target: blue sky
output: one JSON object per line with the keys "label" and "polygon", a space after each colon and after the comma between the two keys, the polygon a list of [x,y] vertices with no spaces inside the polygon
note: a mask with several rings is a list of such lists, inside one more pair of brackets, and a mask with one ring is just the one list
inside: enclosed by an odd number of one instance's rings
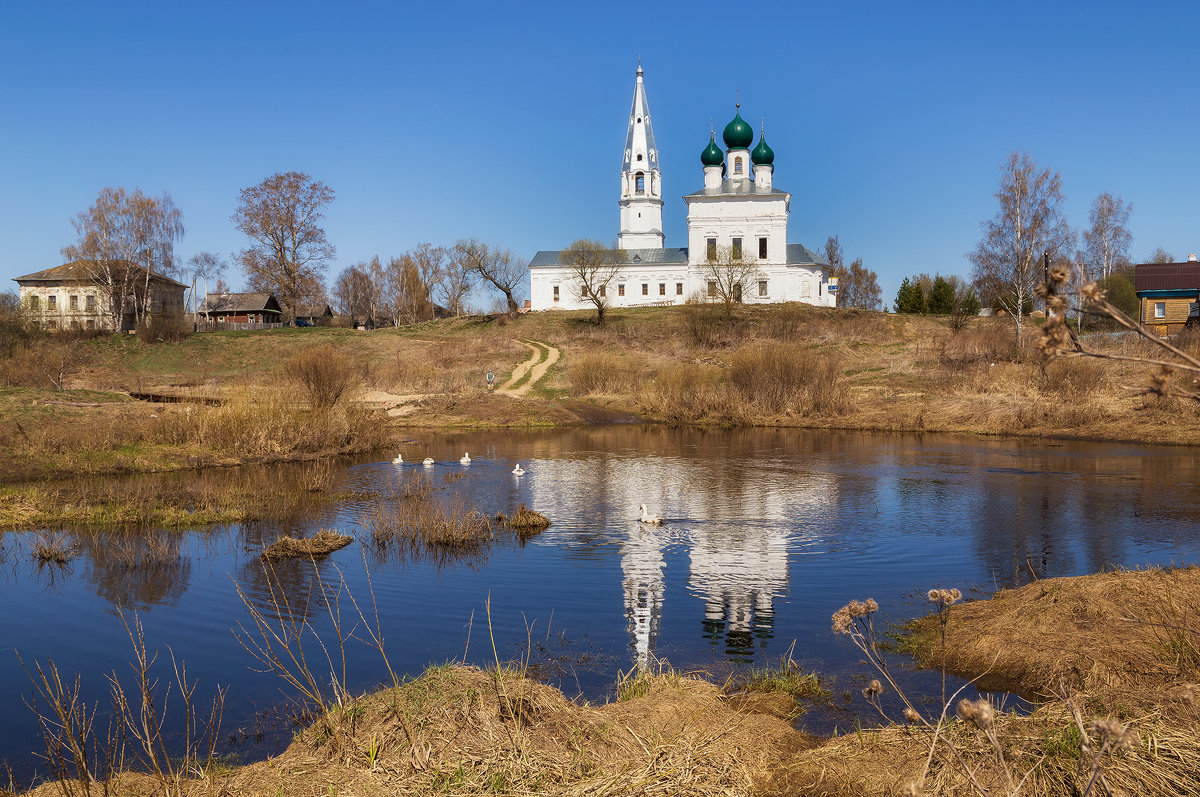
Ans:
{"label": "blue sky", "polygon": [[337,191],[325,225],[338,254],[327,275],[377,254],[391,256],[424,241],[447,243],[469,236],[508,247],[525,257],[584,237],[616,239],[619,169],[639,53],[664,174],[667,246],[686,245],[684,195],[702,185],[699,157],[712,119],[719,130],[732,117],[738,89],[745,119],[764,122],[776,156],[775,185],[792,192],[790,240],[817,249],[831,233],[879,274],[889,304],[903,276],[921,271],[969,274],[965,254],[979,241],[981,221],[993,216],[1000,163],[1016,149],[1061,172],[1070,222],[1082,226],[1095,194],[1108,190],[1135,204],[1130,224],[1135,260],[1162,246],[1181,258],[1200,249],[1200,162],[1197,117],[1199,3],[1110,2],[604,3],[122,2],[14,2],[0,9],[0,281],[57,264],[74,235],[70,222],[107,185],[170,193],[184,214],[183,258],[205,249],[229,256],[246,243],[229,220],[239,190],[279,171],[304,170]]}

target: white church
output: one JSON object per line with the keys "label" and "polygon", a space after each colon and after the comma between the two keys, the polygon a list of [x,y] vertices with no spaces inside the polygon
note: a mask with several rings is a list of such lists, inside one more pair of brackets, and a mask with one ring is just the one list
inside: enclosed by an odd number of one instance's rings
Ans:
{"label": "white church", "polygon": [[[717,256],[738,259],[755,267],[753,275],[742,288],[742,301],[771,303],[797,301],[823,306],[835,306],[836,279],[831,280],[827,261],[803,245],[787,242],[790,194],[773,186],[774,154],[762,135],[753,150],[753,129],[738,113],[723,131],[724,152],[718,146],[713,132],[702,154],[703,188],[682,197],[687,205],[688,247],[665,248],[662,227],[663,186],[659,158],[646,97],[642,68],[639,63],[625,146],[620,193],[620,231],[617,244],[626,256],[612,283],[602,288],[609,307],[680,304],[693,297],[715,298],[718,287],[705,274],[705,263]],[[540,250],[529,263],[531,279],[530,306],[532,310],[593,308],[582,295],[580,282],[560,259],[560,250]]]}

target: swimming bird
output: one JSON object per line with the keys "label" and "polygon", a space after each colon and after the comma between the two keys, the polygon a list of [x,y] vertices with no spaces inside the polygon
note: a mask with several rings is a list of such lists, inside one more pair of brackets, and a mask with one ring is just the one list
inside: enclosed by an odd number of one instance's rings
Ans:
{"label": "swimming bird", "polygon": [[460,464],[467,465],[471,464],[471,459],[469,456],[469,452],[464,452],[464,456],[459,460]]}
{"label": "swimming bird", "polygon": [[427,466],[431,466],[435,464],[435,460],[431,457],[426,457],[423,461],[423,465]]}
{"label": "swimming bird", "polygon": [[524,468],[523,470],[518,462],[516,466],[512,471],[513,474],[517,476],[523,476],[525,472]]}
{"label": "swimming bird", "polygon": [[403,457],[402,459],[402,454],[398,454],[392,461],[393,464],[404,464]]}
{"label": "swimming bird", "polygon": [[652,525],[662,525],[663,521],[662,517],[657,515],[653,516],[649,515],[645,504],[641,502],[640,507],[642,514],[640,521],[642,523]]}

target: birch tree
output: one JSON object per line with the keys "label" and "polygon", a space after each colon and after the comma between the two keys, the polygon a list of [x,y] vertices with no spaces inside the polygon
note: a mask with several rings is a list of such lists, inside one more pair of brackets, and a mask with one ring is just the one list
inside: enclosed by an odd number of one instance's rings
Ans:
{"label": "birch tree", "polygon": [[433,285],[436,298],[446,311],[456,316],[462,313],[464,299],[474,285],[475,274],[463,252],[457,246],[444,249],[444,258]]}
{"label": "birch tree", "polygon": [[1074,236],[1065,219],[1060,175],[1048,169],[1040,169],[1027,154],[1014,152],[1003,166],[999,190],[994,194],[1001,207],[993,219],[982,223],[984,237],[968,256],[974,265],[973,276],[976,283],[1000,306],[1014,317],[1019,346],[1023,344],[1025,304],[1032,299],[1035,287],[1042,277],[1042,259],[1047,253],[1052,260],[1056,254],[1071,252]]}
{"label": "birch tree", "polygon": [[[213,252],[202,251],[189,259],[188,266],[195,280],[200,281],[203,286],[204,301],[208,296],[209,280],[219,282],[227,270],[227,263],[219,256]],[[195,309],[195,302],[193,296],[193,312]]]}
{"label": "birch tree", "polygon": [[146,196],[139,188],[131,192],[122,187],[109,187],[101,190],[94,205],[71,221],[79,238],[76,243],[63,248],[62,252],[67,261],[86,261],[91,277],[104,291],[113,329],[119,330],[126,315],[134,315],[136,323],[141,323],[150,308],[152,272],[167,275],[174,273],[177,267],[174,246],[184,235],[182,214],[166,191],[159,197]]}
{"label": "birch tree", "polygon": [[573,280],[573,285],[580,300],[592,304],[597,312],[596,323],[601,326],[604,322],[607,309],[611,303],[610,291],[622,264],[627,259],[624,251],[616,245],[608,246],[596,240],[578,239],[559,254],[560,263],[567,267]]}
{"label": "birch tree", "polygon": [[1105,192],[1098,195],[1092,204],[1089,214],[1090,227],[1082,233],[1086,262],[1091,270],[1091,279],[1107,279],[1114,268],[1128,264],[1128,252],[1133,237],[1126,227],[1133,205],[1124,203],[1120,197],[1114,197],[1111,193]]}
{"label": "birch tree", "polygon": [[706,289],[709,299],[718,301],[724,305],[726,318],[732,317],[734,305],[741,303],[750,290],[753,282],[761,273],[753,261],[745,260],[741,252],[736,252],[730,247],[718,247],[714,255],[705,261],[701,267],[701,273],[706,283]]}

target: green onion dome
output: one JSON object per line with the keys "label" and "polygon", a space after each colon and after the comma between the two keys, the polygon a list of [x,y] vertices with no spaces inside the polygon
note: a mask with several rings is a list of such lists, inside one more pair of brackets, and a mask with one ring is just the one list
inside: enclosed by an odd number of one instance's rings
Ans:
{"label": "green onion dome", "polygon": [[753,142],[753,131],[749,124],[742,119],[739,112],[735,117],[725,128],[723,132],[723,139],[727,149],[747,149]]}
{"label": "green onion dome", "polygon": [[751,160],[754,165],[761,166],[773,165],[774,154],[773,151],[767,144],[764,137],[760,135],[760,140],[758,144],[751,153]]}
{"label": "green onion dome", "polygon": [[710,133],[710,141],[705,149],[701,152],[701,161],[704,167],[723,165],[724,155],[720,148],[715,144],[715,133]]}

